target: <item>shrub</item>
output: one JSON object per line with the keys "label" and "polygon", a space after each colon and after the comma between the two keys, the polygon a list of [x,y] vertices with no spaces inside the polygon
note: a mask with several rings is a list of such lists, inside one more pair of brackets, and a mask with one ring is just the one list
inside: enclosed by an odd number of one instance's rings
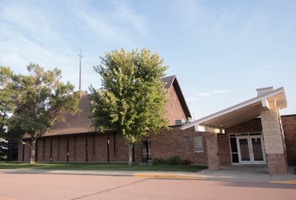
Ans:
{"label": "shrub", "polygon": [[167,160],[162,158],[155,158],[154,157],[153,162],[154,165],[167,164]]}
{"label": "shrub", "polygon": [[180,157],[176,156],[173,156],[167,159],[167,163],[170,165],[176,165],[180,164],[181,160]]}
{"label": "shrub", "polygon": [[191,161],[187,159],[183,159],[185,160],[181,160],[180,164],[183,165],[190,165],[191,163]]}

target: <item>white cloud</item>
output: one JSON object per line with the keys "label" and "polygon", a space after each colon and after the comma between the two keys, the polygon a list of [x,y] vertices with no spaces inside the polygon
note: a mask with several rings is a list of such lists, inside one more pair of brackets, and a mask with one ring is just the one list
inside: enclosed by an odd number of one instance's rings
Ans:
{"label": "white cloud", "polygon": [[204,97],[211,96],[211,93],[205,92],[201,92],[194,95],[197,97]]}
{"label": "white cloud", "polygon": [[[131,45],[131,43],[130,39],[124,36],[120,30],[116,30],[118,29],[116,27],[100,18],[100,16],[95,16],[91,14],[83,12],[81,12],[80,15],[84,22],[87,27],[86,28],[91,31],[95,31],[90,34],[93,35],[97,35],[97,37],[101,40],[107,42],[107,41],[111,42],[110,41],[114,42],[115,41],[119,43],[130,45]],[[87,30],[85,31],[88,32]]]}
{"label": "white cloud", "polygon": [[204,16],[204,8],[195,0],[188,0],[184,1],[182,0],[177,0],[176,2],[175,0],[174,8],[177,12],[176,11],[175,15],[179,16],[183,23],[184,24],[188,26],[192,26],[201,20]]}
{"label": "white cloud", "polygon": [[201,100],[202,98],[211,97],[217,95],[227,94],[230,93],[234,92],[234,90],[226,89],[222,90],[214,90],[207,92],[203,92],[193,93],[186,98],[186,101],[191,102]]}
{"label": "white cloud", "polygon": [[145,37],[149,37],[148,29],[140,13],[134,13],[131,8],[125,5],[123,6],[118,7],[114,14],[115,18],[119,21],[125,22],[125,24],[132,27],[139,33],[143,36]]}
{"label": "white cloud", "polygon": [[216,94],[220,94],[231,93],[235,90],[229,90],[225,89],[227,90],[214,90],[209,93]]}

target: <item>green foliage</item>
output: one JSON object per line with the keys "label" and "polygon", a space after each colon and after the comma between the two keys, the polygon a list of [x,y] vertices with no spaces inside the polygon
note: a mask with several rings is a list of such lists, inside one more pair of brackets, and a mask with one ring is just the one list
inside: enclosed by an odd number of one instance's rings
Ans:
{"label": "green foliage", "polygon": [[154,165],[167,164],[167,160],[162,158],[155,158],[152,160],[153,164]]}
{"label": "green foliage", "polygon": [[173,157],[168,158],[167,163],[170,165],[179,165],[181,161],[180,157],[176,156],[171,156]]}
{"label": "green foliage", "polygon": [[[30,136],[32,145],[35,144],[36,139],[46,133],[49,128],[56,122],[61,121],[66,113],[74,113],[78,111],[78,98],[73,93],[74,86],[69,83],[64,84],[60,81],[61,77],[61,70],[56,68],[51,71],[50,70],[46,71],[43,68],[36,64],[31,64],[26,67],[30,75],[14,74],[9,67],[0,67],[0,82],[1,86],[0,97],[0,112],[1,116],[0,127],[5,138],[10,139],[21,139],[26,134]],[[11,117],[7,116],[11,113]]]}
{"label": "green foliage", "polygon": [[0,161],[6,161],[7,157],[8,144],[7,141],[1,140],[1,137],[0,139]]}
{"label": "green foliage", "polygon": [[0,139],[0,161],[16,161],[17,159],[18,151],[17,153],[18,147],[18,142],[14,141],[8,141]]}
{"label": "green foliage", "polygon": [[191,161],[187,159],[182,160],[179,156],[172,156],[167,159],[161,158],[154,158],[153,161],[153,165],[160,165],[164,164],[173,165],[190,165],[191,163]]}
{"label": "green foliage", "polygon": [[192,162],[190,160],[186,159],[182,160],[181,160],[180,164],[183,165],[190,165]]}
{"label": "green foliage", "polygon": [[97,90],[91,86],[90,89],[93,93],[92,98],[92,109],[93,125],[101,131],[111,129],[119,131],[125,138],[129,144],[140,140],[142,136],[148,135],[147,131],[156,132],[163,128],[167,128],[167,120],[163,117],[166,101],[167,103],[167,92],[161,79],[165,75],[164,72],[167,68],[163,63],[158,54],[151,54],[149,50],[144,49],[139,52],[135,50],[128,52],[123,49],[105,53],[105,57],[101,57],[101,64],[93,68],[102,78],[102,88]]}

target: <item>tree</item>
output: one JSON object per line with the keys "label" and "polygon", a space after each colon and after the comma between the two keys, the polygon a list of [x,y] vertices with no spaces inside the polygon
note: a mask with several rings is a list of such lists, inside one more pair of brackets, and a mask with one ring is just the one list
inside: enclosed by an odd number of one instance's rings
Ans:
{"label": "tree", "polygon": [[7,141],[5,141],[0,138],[0,161],[5,161],[7,160],[7,156],[8,150],[7,152],[8,148],[8,144]]}
{"label": "tree", "polygon": [[[61,77],[61,70],[56,68],[50,72],[50,70],[46,71],[40,66],[36,64],[31,64],[26,67],[30,75],[14,74],[9,67],[0,67],[0,79],[1,87],[0,98],[2,102],[2,105],[0,113],[11,114],[11,116],[5,120],[5,130],[4,132],[5,138],[12,139],[19,139],[24,144],[30,147],[31,153],[30,162],[31,164],[35,163],[36,142],[38,138],[45,134],[55,122],[62,121],[65,114],[70,113],[75,114],[78,110],[78,97],[73,92],[74,86],[69,83],[69,82],[65,84],[60,81]],[[21,139],[26,135],[30,138],[30,142],[25,142]]]}
{"label": "tree", "polygon": [[128,52],[122,49],[106,53],[105,57],[101,57],[101,64],[98,66],[94,66],[94,71],[101,75],[102,79],[102,87],[97,90],[91,86],[90,87],[92,94],[92,103],[91,108],[94,127],[100,131],[110,130],[116,130],[122,134],[128,144],[129,166],[132,164],[132,148],[135,142],[139,141],[144,136],[148,136],[150,132],[157,132],[162,129],[167,128],[167,119],[164,118],[165,106],[167,99],[167,92],[161,78],[165,75],[164,72],[168,67],[163,65],[163,61],[158,54],[151,54],[149,50],[144,49],[139,52],[135,50]]}

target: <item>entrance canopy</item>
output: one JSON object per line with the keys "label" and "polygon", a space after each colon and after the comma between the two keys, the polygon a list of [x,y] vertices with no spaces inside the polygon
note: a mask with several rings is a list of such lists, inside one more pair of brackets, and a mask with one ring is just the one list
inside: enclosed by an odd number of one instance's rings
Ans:
{"label": "entrance canopy", "polygon": [[275,101],[278,109],[281,109],[287,107],[286,94],[285,96],[284,88],[282,87],[274,90],[273,87],[267,88],[257,89],[258,95],[257,97],[248,100],[228,108],[218,112],[186,124],[181,127],[181,131],[195,126],[195,131],[202,132],[207,132],[224,133],[224,129],[253,119],[259,117],[261,112],[266,109],[270,109],[269,102]]}

